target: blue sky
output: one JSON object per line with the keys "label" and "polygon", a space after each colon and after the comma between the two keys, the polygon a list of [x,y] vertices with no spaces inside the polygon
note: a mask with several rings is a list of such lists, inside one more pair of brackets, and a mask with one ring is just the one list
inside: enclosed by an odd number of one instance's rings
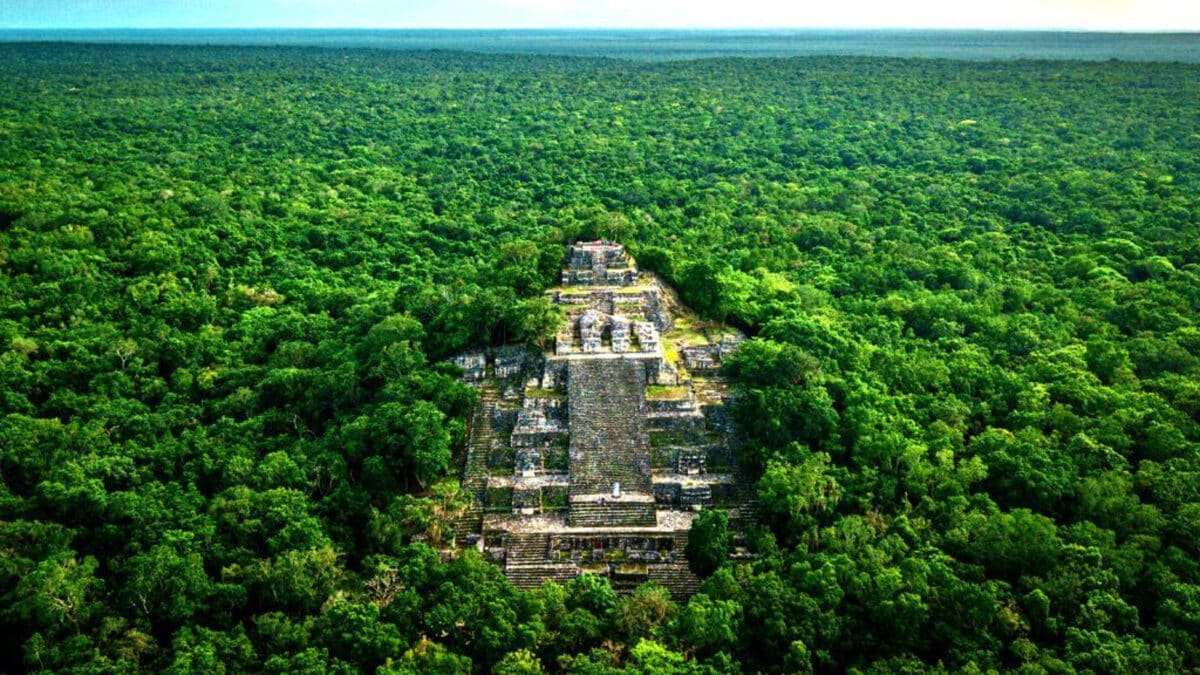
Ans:
{"label": "blue sky", "polygon": [[1200,0],[849,0],[103,0],[0,0],[0,28],[300,27],[447,28],[639,27],[650,28],[758,28],[851,27],[939,28],[1055,28],[1085,30],[1151,30],[1200,31]]}

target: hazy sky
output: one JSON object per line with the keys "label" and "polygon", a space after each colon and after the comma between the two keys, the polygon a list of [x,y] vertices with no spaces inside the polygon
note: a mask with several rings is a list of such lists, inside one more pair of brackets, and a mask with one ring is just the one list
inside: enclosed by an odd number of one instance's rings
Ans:
{"label": "hazy sky", "polygon": [[866,27],[951,28],[1058,28],[1088,30],[1151,30],[1200,31],[1200,0],[0,0],[0,28],[195,27],[541,28],[546,27],[743,28]]}

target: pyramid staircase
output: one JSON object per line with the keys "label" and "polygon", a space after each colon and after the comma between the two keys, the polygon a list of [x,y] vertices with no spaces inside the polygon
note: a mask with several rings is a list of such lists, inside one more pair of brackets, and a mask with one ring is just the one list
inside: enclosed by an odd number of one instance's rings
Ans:
{"label": "pyramid staircase", "polygon": [[467,536],[473,532],[479,532],[482,525],[483,505],[486,494],[489,455],[501,438],[492,426],[492,414],[499,404],[500,392],[494,383],[483,383],[478,388],[480,398],[468,427],[466,441],[466,454],[462,488],[471,498],[471,506],[452,523],[458,546],[467,546]]}
{"label": "pyramid staircase", "polygon": [[554,580],[560,583],[565,583],[580,573],[578,567],[572,562],[559,563],[547,562],[550,546],[550,535],[543,532],[512,532],[507,535],[505,573],[511,583],[518,588],[529,589],[539,587],[545,580]]}
{"label": "pyramid staircase", "polygon": [[677,562],[650,566],[648,573],[648,580],[656,581],[665,587],[677,601],[689,598],[699,592],[701,581],[688,567],[687,562]]}
{"label": "pyramid staircase", "polygon": [[[572,360],[568,368],[570,430],[571,522],[573,526],[643,526],[656,524],[648,435],[645,422],[645,376],[642,364],[635,360],[594,358]],[[620,484],[623,501],[611,498],[613,485]]]}

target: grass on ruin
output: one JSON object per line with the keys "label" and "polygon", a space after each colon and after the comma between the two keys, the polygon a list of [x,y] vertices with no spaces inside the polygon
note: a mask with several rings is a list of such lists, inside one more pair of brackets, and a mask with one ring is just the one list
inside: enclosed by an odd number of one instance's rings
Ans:
{"label": "grass on ruin", "polygon": [[660,340],[660,344],[662,348],[664,357],[667,363],[674,366],[680,362],[680,356],[674,343],[669,340]]}
{"label": "grass on ruin", "polygon": [[707,326],[693,317],[685,316],[679,316],[674,319],[674,328],[666,334],[670,339],[681,342],[688,346],[704,345],[709,343],[709,339],[705,332]]}
{"label": "grass on ruin", "polygon": [[646,387],[646,398],[650,400],[675,400],[688,398],[690,394],[690,388],[686,386],[667,386],[651,385]]}

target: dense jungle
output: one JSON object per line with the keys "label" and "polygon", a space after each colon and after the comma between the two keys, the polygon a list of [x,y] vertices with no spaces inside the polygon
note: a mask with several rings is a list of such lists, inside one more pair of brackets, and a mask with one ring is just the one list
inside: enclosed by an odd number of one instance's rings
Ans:
{"label": "dense jungle", "polygon": [[[823,57],[636,62],[617,59],[303,48],[0,44],[0,672],[342,673],[1181,672],[1200,667],[1200,65],[1160,63],[943,60]],[[464,430],[477,396],[445,360],[462,349],[543,340],[556,322],[546,298],[569,242],[596,237],[620,241],[708,321],[736,326],[751,336],[727,364],[742,438],[739,461],[756,476],[761,527],[732,534],[718,512],[700,519],[688,551],[704,585],[684,604],[651,583],[622,596],[596,576],[519,592],[475,550],[441,551],[463,495],[458,485]],[[728,559],[736,535],[754,556]]]}

